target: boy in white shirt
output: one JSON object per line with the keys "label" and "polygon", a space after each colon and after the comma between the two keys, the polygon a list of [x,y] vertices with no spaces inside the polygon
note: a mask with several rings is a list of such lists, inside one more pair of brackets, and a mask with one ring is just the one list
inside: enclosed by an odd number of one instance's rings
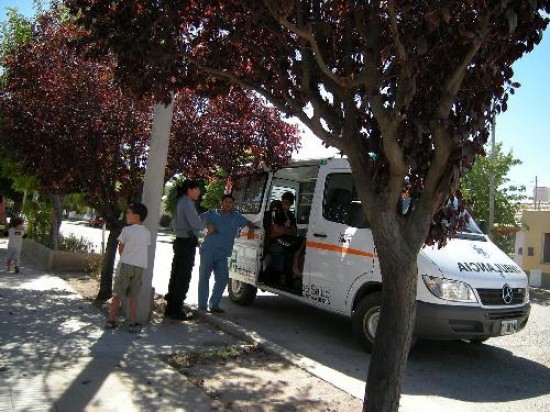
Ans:
{"label": "boy in white shirt", "polygon": [[146,206],[140,203],[133,203],[129,205],[126,216],[126,220],[129,225],[123,228],[118,238],[119,244],[118,249],[121,256],[118,270],[113,287],[113,296],[110,309],[109,319],[105,327],[111,329],[118,327],[118,314],[121,302],[121,296],[125,296],[129,298],[128,328],[130,332],[139,332],[141,325],[136,323],[137,303],[137,297],[140,291],[142,283],[142,275],[143,271],[148,265],[147,259],[148,255],[148,248],[151,244],[151,239],[150,232],[142,224],[147,215],[147,210]]}
{"label": "boy in white shirt", "polygon": [[22,219],[18,217],[15,217],[10,220],[8,232],[8,239],[7,258],[6,263],[7,271],[9,272],[13,269],[16,273],[20,273],[19,264],[20,254],[21,254],[24,232],[24,223]]}

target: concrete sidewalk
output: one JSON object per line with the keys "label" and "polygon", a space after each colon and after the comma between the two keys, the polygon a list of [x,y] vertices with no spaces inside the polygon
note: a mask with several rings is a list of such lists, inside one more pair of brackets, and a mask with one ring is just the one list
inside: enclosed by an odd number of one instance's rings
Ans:
{"label": "concrete sidewalk", "polygon": [[[231,345],[238,342],[236,338],[215,329],[203,322],[171,322],[147,325],[140,334],[130,334],[122,327],[115,331],[104,331],[105,317],[78,294],[61,278],[23,265],[21,274],[6,273],[4,266],[0,271],[0,411],[7,411],[157,411],[161,410],[180,411],[217,411],[219,406],[206,394],[161,360],[161,355],[195,350],[200,347]],[[5,239],[0,240],[0,263],[5,261]]]}

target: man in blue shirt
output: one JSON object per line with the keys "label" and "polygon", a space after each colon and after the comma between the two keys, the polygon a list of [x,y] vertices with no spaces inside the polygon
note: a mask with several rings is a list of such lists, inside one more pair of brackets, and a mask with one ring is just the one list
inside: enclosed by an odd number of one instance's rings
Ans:
{"label": "man in blue shirt", "polygon": [[[229,277],[228,264],[228,259],[231,255],[235,238],[243,226],[249,226],[248,239],[254,239],[254,224],[247,219],[234,209],[234,200],[231,194],[225,194],[222,198],[221,209],[213,210],[201,214],[201,218],[207,225],[208,233],[200,248],[200,261],[198,295],[198,310],[207,310],[207,301],[211,312],[216,313],[223,313],[224,311],[219,305],[223,292],[228,282]],[[214,272],[215,280],[209,302],[209,281],[212,271]]]}
{"label": "man in blue shirt", "polygon": [[178,191],[178,199],[176,208],[175,227],[174,227],[176,238],[173,244],[174,254],[170,279],[168,288],[168,292],[165,297],[167,304],[164,313],[165,317],[180,320],[187,320],[192,318],[192,313],[183,311],[183,303],[186,298],[191,278],[192,271],[194,264],[199,231],[206,227],[199,216],[194,203],[199,198],[200,192],[199,182],[192,180],[186,180]]}

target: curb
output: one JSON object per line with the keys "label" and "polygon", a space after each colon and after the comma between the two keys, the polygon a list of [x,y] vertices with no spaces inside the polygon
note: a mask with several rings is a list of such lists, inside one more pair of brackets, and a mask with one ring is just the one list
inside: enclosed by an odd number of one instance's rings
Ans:
{"label": "curb", "polygon": [[262,336],[256,332],[247,329],[225,318],[205,312],[200,312],[193,306],[196,317],[218,328],[224,332],[249,343],[257,345],[266,351],[287,361],[299,368],[358,399],[363,400],[364,396],[365,382],[361,388],[357,388],[357,380],[342,373],[334,370],[310,358],[296,354]]}

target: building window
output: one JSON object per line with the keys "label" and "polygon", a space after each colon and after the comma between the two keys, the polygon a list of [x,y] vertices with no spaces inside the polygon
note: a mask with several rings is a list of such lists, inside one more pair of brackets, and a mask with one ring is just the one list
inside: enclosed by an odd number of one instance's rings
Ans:
{"label": "building window", "polygon": [[550,263],[550,233],[544,233],[543,236],[542,259],[542,263]]}
{"label": "building window", "polygon": [[523,255],[523,247],[519,247],[517,253],[519,255]]}
{"label": "building window", "polygon": [[528,256],[534,256],[534,247],[528,247]]}

